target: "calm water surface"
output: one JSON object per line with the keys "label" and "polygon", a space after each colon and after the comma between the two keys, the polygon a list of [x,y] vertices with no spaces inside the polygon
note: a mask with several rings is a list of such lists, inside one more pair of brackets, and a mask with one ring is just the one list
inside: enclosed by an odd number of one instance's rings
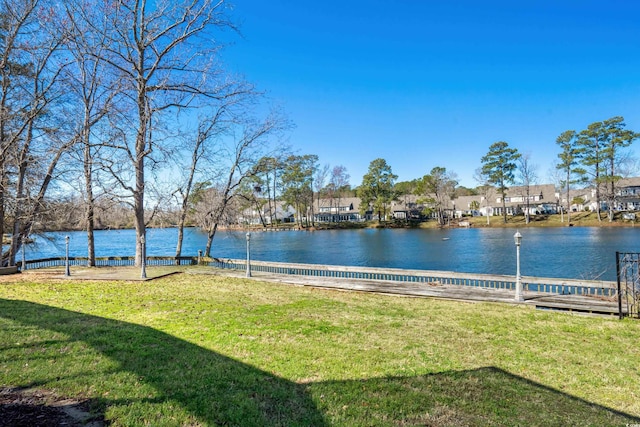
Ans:
{"label": "calm water surface", "polygon": [[[359,230],[253,232],[251,240],[251,259],[269,261],[455,271],[515,275],[515,260],[514,229],[472,229],[442,230],[365,229]],[[640,228],[602,228],[564,227],[560,228],[535,228],[520,230],[523,237],[521,252],[521,269],[523,275],[547,277],[615,280],[615,251],[640,252]],[[82,232],[50,233],[36,238],[36,242],[26,247],[26,259],[64,256],[65,248],[64,236],[70,235],[70,256],[86,256],[86,234]],[[96,231],[96,256],[132,256],[135,252],[135,230],[130,230]],[[211,256],[223,258],[244,258],[246,254],[245,232],[223,232],[216,235]],[[147,255],[174,255],[177,236],[177,229],[149,229],[147,233]],[[194,256],[206,245],[206,235],[195,228],[185,230],[183,255]]]}

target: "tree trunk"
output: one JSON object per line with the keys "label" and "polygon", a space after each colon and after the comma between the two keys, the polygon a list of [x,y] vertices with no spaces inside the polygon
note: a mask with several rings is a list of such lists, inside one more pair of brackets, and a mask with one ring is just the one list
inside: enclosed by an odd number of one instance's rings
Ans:
{"label": "tree trunk", "polygon": [[609,222],[613,222],[614,218],[614,206],[616,197],[615,196],[615,182],[614,173],[615,167],[614,160],[612,152],[612,157],[610,162],[611,184],[609,202]]}
{"label": "tree trunk", "polygon": [[569,227],[571,223],[571,210],[570,189],[570,174],[568,170],[566,181],[567,185],[566,187],[567,201],[567,221]]}
{"label": "tree trunk", "polygon": [[144,177],[144,157],[138,156],[136,163],[136,169],[135,173],[136,177],[136,188],[133,194],[134,200],[134,207],[136,238],[136,244],[135,265],[140,266],[144,255],[142,249],[142,239],[145,239],[146,230],[144,204],[144,188],[145,184]]}
{"label": "tree trunk", "polygon": [[503,199],[503,221],[505,225],[507,222],[506,202]]}
{"label": "tree trunk", "polygon": [[185,191],[184,191],[182,203],[178,223],[178,235],[176,249],[176,257],[180,257],[183,243],[184,233],[184,226],[186,221],[186,217],[188,208],[188,202],[195,172],[197,164],[197,147],[193,154],[191,167],[190,172]]}
{"label": "tree trunk", "polygon": [[23,238],[27,237],[42,208],[45,195],[53,177],[54,172],[59,160],[62,155],[70,146],[70,144],[66,144],[59,148],[58,148],[48,166],[37,194],[35,198],[32,200],[30,209],[28,213],[24,215],[24,219],[16,237],[21,242]]}
{"label": "tree trunk", "polygon": [[175,253],[176,258],[181,256],[182,245],[184,236],[184,227],[185,219],[181,213],[179,220],[178,227],[178,233],[176,249],[176,255]]}
{"label": "tree trunk", "polygon": [[[135,188],[133,192],[136,236],[136,243],[135,266],[140,266],[144,256],[141,242],[145,239],[146,231],[144,198],[145,186],[145,158],[148,154],[147,150],[148,138],[148,128],[151,119],[150,114],[146,91],[146,82],[141,77],[137,83],[137,96],[138,126],[135,144],[135,157],[133,162],[135,171]],[[145,58],[141,56],[138,64],[139,70],[144,70],[143,62]]]}
{"label": "tree trunk", "polygon": [[94,200],[92,180],[93,168],[89,130],[90,129],[89,122],[90,119],[88,111],[85,111],[85,117],[83,134],[84,146],[84,170],[86,199],[86,214],[85,212],[87,239],[87,266],[91,267],[95,266],[95,249],[94,228],[95,224],[94,209]]}
{"label": "tree trunk", "polygon": [[218,227],[218,222],[214,223],[213,228],[208,232],[206,248],[204,253],[206,257],[211,257],[211,254],[212,242],[215,235]]}
{"label": "tree trunk", "polygon": [[[136,240],[136,244],[135,265],[140,266],[144,255],[142,252],[142,241],[145,237],[146,231],[146,226],[144,218],[144,196],[143,198],[144,185],[139,184],[138,182],[136,191],[134,194],[134,210],[135,220]],[[136,175],[141,175],[137,170]]]}
{"label": "tree trunk", "polygon": [[22,148],[20,150],[18,160],[18,171],[16,181],[16,202],[11,242],[11,246],[9,252],[9,266],[15,265],[15,259],[21,243],[20,239],[24,210],[27,206],[27,202],[25,192],[25,185],[28,162],[27,160],[33,138],[33,121],[31,120],[28,124]]}
{"label": "tree trunk", "polygon": [[526,224],[529,224],[530,222],[530,189],[529,185],[527,185],[526,190]]}
{"label": "tree trunk", "polygon": [[506,206],[505,195],[506,195],[503,191],[502,196],[503,214],[503,218],[505,225],[507,222],[507,217]]}
{"label": "tree trunk", "polygon": [[[268,169],[265,174],[266,178],[267,195],[268,209],[269,209],[270,227],[274,228],[275,214],[275,203],[276,202],[272,203],[271,194],[271,184]],[[275,169],[274,171],[274,177],[275,175]],[[275,182],[275,177],[274,180]]]}
{"label": "tree trunk", "polygon": [[[92,202],[87,205],[86,219],[87,219],[87,259],[87,266],[91,267],[95,266],[95,239],[94,235],[95,221],[94,206]],[[92,193],[87,196],[92,198]]]}
{"label": "tree trunk", "polygon": [[[595,162],[595,175],[596,197],[596,202],[597,204],[596,209],[598,221],[600,222],[602,221],[601,216],[601,210],[600,205],[601,199],[600,188],[600,184],[599,171],[600,167],[599,162]],[[596,145],[596,150],[598,150],[598,145]]]}
{"label": "tree trunk", "polygon": [[274,168],[273,192],[274,213],[275,223],[277,229],[279,226],[277,215],[277,199],[276,195],[277,185],[276,178],[277,180],[277,164]]}
{"label": "tree trunk", "polygon": [[0,166],[1,170],[0,181],[0,249],[1,247],[0,254],[1,259],[0,266],[5,266],[7,265],[4,258],[4,250],[3,243],[4,239],[5,223],[5,194],[4,189],[7,183],[5,176],[4,167],[4,161]]}
{"label": "tree trunk", "polygon": [[[602,220],[601,215],[600,200],[600,196],[599,191],[600,190],[596,189],[596,208],[597,218],[600,223]],[[595,184],[598,186],[599,186],[599,184]]]}

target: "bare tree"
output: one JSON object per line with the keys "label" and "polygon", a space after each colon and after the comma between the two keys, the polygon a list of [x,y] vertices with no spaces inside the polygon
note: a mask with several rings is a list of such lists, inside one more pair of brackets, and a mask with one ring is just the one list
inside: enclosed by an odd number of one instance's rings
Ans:
{"label": "bare tree", "polygon": [[6,91],[1,122],[2,146],[0,162],[2,188],[0,199],[2,222],[6,220],[7,195],[11,194],[14,199],[11,216],[13,220],[11,245],[8,252],[3,255],[3,263],[15,264],[16,255],[24,238],[30,233],[37,218],[42,212],[46,193],[55,175],[56,167],[60,159],[73,143],[73,133],[65,129],[60,108],[65,94],[60,77],[67,64],[60,52],[65,39],[58,24],[56,12],[44,2],[21,1],[15,4],[1,3],[3,16],[9,22],[5,36],[13,37],[12,52],[5,50],[7,73],[3,86]]}
{"label": "bare tree", "polygon": [[69,118],[77,117],[76,131],[80,150],[79,154],[84,184],[83,188],[85,212],[84,221],[87,237],[87,267],[95,266],[95,210],[96,196],[94,190],[95,165],[99,162],[100,151],[105,151],[106,145],[100,136],[95,134],[94,128],[112,109],[112,103],[118,94],[118,84],[111,79],[112,75],[106,72],[106,64],[102,59],[105,55],[108,28],[95,26],[95,22],[101,22],[101,17],[96,15],[92,4],[84,1],[67,1],[65,5],[66,22],[68,23],[67,46],[72,62],[66,73],[68,87],[73,97],[76,111],[70,111]]}
{"label": "bare tree", "polygon": [[445,222],[445,215],[444,211],[448,204],[452,199],[457,183],[457,177],[455,173],[449,172],[443,167],[434,167],[429,174],[422,177],[417,183],[415,190],[421,201],[430,205],[435,208],[439,225],[443,226]]}
{"label": "bare tree", "polygon": [[338,210],[341,202],[342,195],[345,190],[349,185],[350,176],[347,172],[346,166],[339,165],[332,168],[331,173],[329,180],[328,190],[329,196],[331,200],[331,205],[335,205]]}
{"label": "bare tree", "polygon": [[[10,181],[9,177],[12,171],[11,161],[15,159],[16,145],[20,140],[29,121],[24,112],[24,104],[29,104],[29,96],[24,90],[30,71],[26,54],[25,39],[31,31],[35,21],[34,17],[37,6],[38,0],[10,1],[5,0],[0,3],[0,74],[0,230],[0,236],[4,236],[7,219],[7,204],[10,197]],[[8,253],[2,255],[2,264],[10,262]]]}
{"label": "bare tree", "polygon": [[526,224],[530,224],[530,191],[532,185],[536,184],[538,178],[537,173],[538,165],[531,163],[530,154],[525,153],[518,159],[517,172],[517,180],[524,188],[525,192],[524,196],[525,200],[525,216]]}
{"label": "bare tree", "polygon": [[[320,209],[321,200],[321,196],[328,178],[329,174],[330,166],[327,164],[321,166],[317,166],[314,172],[312,190],[315,191],[318,209]],[[312,214],[315,222],[315,212],[314,203],[312,203]]]}
{"label": "bare tree", "polygon": [[487,218],[487,225],[490,225],[490,215],[489,211],[490,207],[490,200],[495,194],[495,188],[491,184],[489,176],[483,172],[482,168],[478,168],[474,173],[474,179],[478,184],[477,190],[481,196],[484,200],[485,204],[485,214]]}
{"label": "bare tree", "polygon": [[[226,15],[226,2],[219,0],[158,0],[151,2],[147,0],[126,0],[115,2],[102,0],[97,2],[111,30],[107,42],[106,53],[103,59],[120,79],[134,118],[130,124],[133,134],[126,131],[122,134],[121,144],[134,174],[134,184],[128,183],[116,177],[131,195],[133,201],[137,241],[136,248],[136,263],[139,264],[143,255],[141,241],[145,234],[145,192],[147,161],[154,161],[161,143],[159,137],[162,128],[159,124],[159,115],[164,113],[165,124],[169,113],[185,108],[197,106],[199,102],[224,99],[234,93],[233,84],[219,78],[215,62],[220,45],[210,40],[214,31],[233,27]],[[205,43],[200,38],[207,38]]]}
{"label": "bare tree", "polygon": [[254,177],[256,172],[256,165],[264,152],[270,138],[276,137],[283,128],[285,121],[275,113],[262,122],[249,121],[239,126],[238,135],[225,147],[219,147],[219,156],[226,160],[218,165],[219,169],[215,175],[220,176],[220,180],[212,185],[217,197],[209,198],[210,204],[201,203],[198,208],[200,217],[206,220],[199,224],[207,233],[207,242],[205,250],[205,256],[210,256],[213,240],[220,224],[224,222],[229,208],[237,197],[244,183]]}
{"label": "bare tree", "polygon": [[198,170],[199,163],[203,157],[207,156],[208,142],[221,132],[221,122],[224,115],[225,109],[221,107],[210,117],[199,122],[197,130],[190,145],[191,151],[191,158],[190,163],[186,168],[186,177],[182,183],[181,187],[175,191],[179,196],[180,209],[178,221],[178,234],[176,250],[176,257],[181,256],[182,247],[184,232],[184,228],[190,202],[191,195],[195,177]]}

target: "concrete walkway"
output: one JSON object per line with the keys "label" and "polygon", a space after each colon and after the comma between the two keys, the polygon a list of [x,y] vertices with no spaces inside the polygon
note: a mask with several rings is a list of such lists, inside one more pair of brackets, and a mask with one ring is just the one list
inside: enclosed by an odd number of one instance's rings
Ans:
{"label": "concrete walkway", "polygon": [[[433,283],[405,282],[379,280],[351,279],[255,272],[249,280],[256,280],[333,290],[367,292],[412,297],[435,298],[471,302],[491,302],[532,306],[539,309],[560,310],[569,312],[617,316],[618,312],[617,300],[594,296],[564,295],[524,291],[524,302],[519,302],[514,299],[514,291],[510,290],[457,285],[448,285]],[[16,276],[24,278],[30,276],[45,278],[71,280],[111,280],[142,281],[156,279],[174,274],[209,274],[228,277],[246,278],[245,271],[204,267],[188,267],[166,266],[146,268],[147,278],[141,279],[141,268],[127,267],[102,267],[96,268],[72,267],[70,277],[64,276],[64,268],[55,268],[35,270],[28,270]],[[18,278],[14,275],[3,278]]]}
{"label": "concrete walkway", "polygon": [[[259,272],[253,272],[250,279],[264,281],[290,284],[325,289],[366,292],[414,297],[424,297],[473,302],[492,302],[533,306],[540,309],[559,310],[584,314],[617,315],[618,311],[617,301],[593,296],[567,295],[561,295],[536,292],[524,292],[524,302],[516,302],[514,291],[501,289],[494,289],[468,286],[375,280],[349,279],[275,274]],[[239,278],[246,277],[246,273],[236,270],[213,270],[213,274]]]}

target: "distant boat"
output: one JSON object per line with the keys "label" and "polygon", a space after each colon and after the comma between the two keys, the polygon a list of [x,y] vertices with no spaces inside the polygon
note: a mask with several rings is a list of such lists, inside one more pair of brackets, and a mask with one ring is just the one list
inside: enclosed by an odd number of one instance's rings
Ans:
{"label": "distant boat", "polygon": [[449,237],[445,237],[441,239],[444,241],[449,240],[451,239]]}

